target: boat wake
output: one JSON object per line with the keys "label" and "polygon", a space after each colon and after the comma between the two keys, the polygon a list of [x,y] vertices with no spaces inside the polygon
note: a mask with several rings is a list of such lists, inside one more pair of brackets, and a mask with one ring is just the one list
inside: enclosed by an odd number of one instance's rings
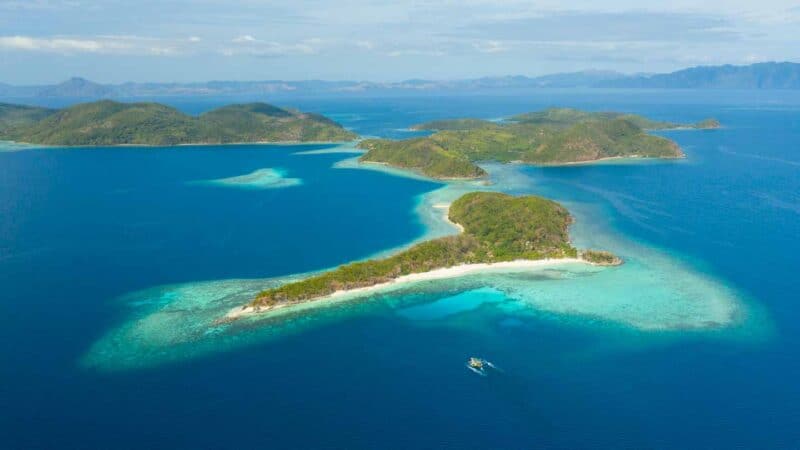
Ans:
{"label": "boat wake", "polygon": [[467,365],[467,368],[480,376],[486,377],[486,372],[483,370],[474,368]]}
{"label": "boat wake", "polygon": [[503,372],[502,369],[501,369],[492,363],[488,361],[484,360],[484,363],[489,367],[499,372]]}

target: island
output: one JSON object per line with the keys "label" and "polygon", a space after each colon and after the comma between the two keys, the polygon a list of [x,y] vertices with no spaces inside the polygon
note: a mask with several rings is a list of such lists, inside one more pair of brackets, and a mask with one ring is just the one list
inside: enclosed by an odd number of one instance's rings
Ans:
{"label": "island", "polygon": [[485,171],[473,162],[471,158],[459,149],[452,149],[447,147],[447,143],[441,141],[444,133],[438,133],[430,137],[425,137],[402,140],[376,139],[367,139],[360,142],[357,147],[368,151],[359,158],[359,162],[383,164],[416,171],[431,178],[450,180],[479,178],[487,175]]}
{"label": "island", "polygon": [[231,320],[249,313],[260,312],[294,304],[326,298],[334,294],[366,289],[412,278],[425,279],[425,274],[433,274],[440,270],[446,271],[445,276],[457,275],[491,267],[526,267],[554,261],[579,262],[603,265],[618,265],[623,261],[610,253],[601,251],[579,251],[570,244],[568,229],[573,220],[566,208],[556,202],[532,195],[518,196],[494,192],[471,192],[460,197],[450,205],[447,218],[461,228],[461,233],[420,243],[390,257],[346,264],[335,269],[306,279],[263,291],[249,304],[230,312],[226,319]]}
{"label": "island", "polygon": [[693,128],[698,129],[717,129],[722,127],[721,123],[717,119],[709,118],[694,124]]}
{"label": "island", "polygon": [[13,127],[26,126],[30,125],[39,121],[54,113],[55,110],[41,107],[0,103],[0,133]]}
{"label": "island", "polygon": [[513,116],[508,120],[519,123],[560,126],[564,127],[587,121],[604,121],[618,119],[626,120],[645,130],[693,129],[713,128],[715,123],[718,128],[720,123],[711,118],[692,124],[687,124],[664,121],[657,121],[635,114],[606,111],[584,111],[572,108],[549,108],[542,111],[525,113]]}
{"label": "island", "polygon": [[497,122],[494,122],[481,119],[469,118],[464,118],[460,119],[454,119],[436,120],[422,123],[410,126],[410,129],[414,131],[423,131],[427,130],[442,131],[461,131],[484,128],[492,128],[497,126]]}
{"label": "island", "polygon": [[367,151],[360,157],[360,162],[385,164],[415,171],[432,178],[442,179],[479,178],[487,175],[476,163],[482,161],[512,162],[539,165],[563,165],[621,158],[683,158],[684,154],[677,144],[666,138],[649,134],[647,130],[692,129],[719,128],[719,122],[711,118],[691,125],[656,121],[637,115],[612,112],[589,112],[566,108],[551,108],[543,111],[521,114],[500,122],[472,119],[439,120],[415,125],[411,129],[435,131],[429,136],[401,140],[369,139],[360,142],[359,147]]}
{"label": "island", "polygon": [[59,110],[7,104],[0,105],[0,139],[32,144],[70,146],[160,145],[293,142],[325,142],[350,141],[358,137],[337,123],[321,115],[276,107],[265,103],[235,104],[221,107],[196,116],[189,115],[169,106],[157,103],[125,103],[108,100],[79,104]]}

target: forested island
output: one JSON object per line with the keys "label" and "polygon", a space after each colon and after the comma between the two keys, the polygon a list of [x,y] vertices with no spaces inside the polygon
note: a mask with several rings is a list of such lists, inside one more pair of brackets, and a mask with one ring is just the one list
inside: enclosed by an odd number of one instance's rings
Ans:
{"label": "forested island", "polygon": [[74,146],[81,145],[164,145],[287,142],[328,142],[353,140],[358,136],[322,115],[275,107],[265,103],[234,104],[215,109],[196,116],[188,115],[172,107],[156,103],[126,103],[104,100],[80,104],[59,110],[20,105],[0,104],[0,139],[33,144]]}
{"label": "forested island", "polygon": [[411,129],[436,131],[433,135],[403,140],[371,139],[362,141],[359,146],[368,151],[359,159],[363,162],[381,163],[417,171],[427,176],[442,179],[483,177],[486,173],[475,163],[481,161],[516,162],[541,165],[555,165],[588,162],[612,158],[679,158],[684,156],[679,146],[669,139],[648,134],[646,130],[660,130],[686,128],[701,129],[719,128],[720,124],[712,118],[695,124],[683,124],[655,121],[637,115],[612,112],[588,112],[566,108],[552,108],[543,111],[521,114],[500,122],[475,119],[441,120],[414,125]]}
{"label": "forested island", "polygon": [[[242,310],[257,311],[322,298],[338,291],[345,291],[388,283],[401,277],[446,268],[463,267],[476,264],[492,264],[523,260],[532,261],[548,259],[579,259],[596,264],[613,265],[622,263],[615,255],[602,251],[579,251],[570,244],[568,229],[572,218],[567,210],[556,202],[532,195],[516,197],[507,194],[491,192],[473,192],[464,195],[451,204],[448,218],[462,227],[462,234],[432,240],[415,245],[391,257],[347,264],[328,272],[262,292]],[[234,311],[231,317],[235,317],[238,312]]]}

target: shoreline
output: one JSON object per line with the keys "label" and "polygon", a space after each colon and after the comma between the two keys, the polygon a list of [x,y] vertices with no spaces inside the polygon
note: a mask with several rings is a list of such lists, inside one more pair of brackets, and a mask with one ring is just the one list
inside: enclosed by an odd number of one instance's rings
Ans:
{"label": "shoreline", "polygon": [[547,259],[529,260],[523,259],[503,262],[464,264],[422,272],[403,275],[390,281],[369,286],[337,291],[327,295],[294,302],[288,302],[266,307],[246,305],[233,308],[223,317],[218,320],[222,322],[230,322],[244,317],[271,312],[293,306],[297,306],[317,302],[324,303],[331,300],[342,299],[352,296],[357,297],[387,288],[420,282],[456,278],[475,274],[491,270],[523,270],[538,269],[576,263],[596,266],[600,266],[580,258],[545,258]]}
{"label": "shoreline", "polygon": [[327,145],[341,145],[350,144],[358,141],[359,139],[345,141],[265,141],[214,143],[207,142],[191,143],[169,144],[90,144],[83,145],[53,144],[38,144],[18,141],[0,140],[0,144],[5,143],[16,145],[24,146],[28,149],[59,149],[90,148],[94,149],[107,147],[116,148],[138,148],[162,148],[195,147],[222,146],[240,146],[251,145],[268,146],[272,145],[279,146]]}
{"label": "shoreline", "polygon": [[667,161],[671,161],[687,159],[686,153],[682,153],[681,155],[673,157],[664,157],[632,156],[620,156],[606,157],[592,160],[582,161],[576,161],[559,163],[545,164],[538,164],[519,161],[520,162],[515,161],[511,163],[513,164],[528,165],[538,167],[557,167],[574,166],[599,164],[607,164],[615,162],[630,162]]}
{"label": "shoreline", "polygon": [[[298,301],[282,303],[270,306],[252,306],[248,303],[231,309],[222,317],[217,319],[216,323],[224,323],[250,316],[272,312],[292,307],[306,306],[318,302],[327,304],[326,300],[334,300],[351,296],[356,297],[389,287],[423,281],[447,279],[470,275],[489,270],[523,270],[574,263],[606,267],[624,264],[621,258],[617,263],[607,264],[589,261],[580,254],[575,258],[550,258],[535,260],[518,260],[490,263],[463,264],[400,276],[387,282],[356,288],[337,291],[330,294]],[[342,161],[353,161],[353,168],[378,170],[385,173],[436,182],[440,182],[447,186],[455,183],[469,181],[474,182],[482,179],[456,179],[444,180],[426,176],[412,169],[394,166],[384,162],[361,161],[356,158],[349,158]],[[442,211],[442,214],[435,214],[458,234],[465,232],[465,227],[449,219],[450,201],[432,203],[427,207],[434,211]],[[663,158],[611,157],[593,161],[570,163],[568,164],[589,164],[607,160],[624,160],[661,159]],[[508,162],[509,165],[518,166],[531,165],[523,162]]]}
{"label": "shoreline", "polygon": [[[282,303],[270,306],[253,306],[248,303],[231,309],[222,317],[217,319],[216,323],[222,323],[231,322],[244,317],[267,313],[292,307],[306,306],[318,302],[327,304],[326,300],[334,300],[351,296],[356,297],[393,286],[413,283],[423,281],[447,279],[470,275],[489,270],[525,270],[572,263],[585,264],[591,266],[614,266],[622,264],[622,260],[614,264],[606,264],[593,262],[581,257],[580,252],[577,258],[548,258],[536,260],[517,259],[519,260],[490,263],[460,264],[456,266],[434,269],[429,271],[404,275],[383,283],[356,288],[337,291],[330,294],[298,301]],[[429,177],[407,168],[398,167],[382,162],[366,162],[360,161],[356,158],[350,158],[343,161],[354,161],[354,168],[369,169],[376,169],[386,173],[431,181],[439,181],[447,186],[453,183],[468,181],[476,181],[476,179],[441,180]],[[450,220],[449,211],[452,201],[431,203],[428,207],[433,211],[443,211],[438,215],[441,221],[454,229],[455,234],[462,234],[465,230],[463,226]],[[507,164],[518,166],[528,164],[511,162]]]}
{"label": "shoreline", "polygon": [[[576,237],[582,248],[607,248],[625,256],[625,266],[608,271],[585,262],[571,263],[562,259],[554,260],[550,269],[542,260],[530,260],[539,268],[505,268],[497,264],[481,269],[474,282],[464,279],[465,284],[471,286],[482,280],[499,280],[501,284],[489,285],[500,290],[510,287],[518,288],[512,300],[527,309],[582,320],[574,326],[598,326],[595,322],[606,323],[639,333],[672,333],[668,336],[689,333],[712,333],[716,337],[726,330],[749,335],[750,327],[739,327],[740,323],[757,321],[751,305],[739,299],[734,289],[716,280],[714,276],[698,269],[690,262],[659,248],[635,241],[611,227],[612,215],[593,204],[570,203],[568,207],[579,227],[570,229],[571,242]],[[300,325],[312,327],[324,320],[338,321],[365,308],[394,307],[394,298],[420,291],[428,292],[450,287],[449,280],[428,281],[416,286],[403,279],[393,279],[381,286],[365,286],[354,292],[338,292],[334,298],[315,297],[301,302],[278,304],[271,308],[243,311],[261,290],[309,278],[336,267],[329,267],[301,274],[281,275],[266,279],[208,280],[153,287],[126,294],[126,303],[147,306],[99,338],[82,358],[85,366],[105,370],[120,370],[161,365],[166,362],[190,360],[209,354],[216,354],[291,331],[300,332]],[[443,209],[462,193],[473,189],[481,181],[445,183],[419,195],[412,210],[424,226],[425,232],[414,240],[369,256],[365,259],[383,257],[421,241],[458,232],[444,220]],[[497,182],[479,189],[536,193],[539,179],[521,172],[520,164],[491,163],[483,166]],[[358,164],[352,156],[335,162],[332,167],[379,171],[388,175],[422,179],[419,175],[398,168],[376,165]],[[569,277],[552,283],[540,283],[523,275],[549,272],[597,272],[598,282],[584,277]],[[597,236],[597,240],[586,241],[587,236]],[[504,277],[504,273],[521,275]]]}
{"label": "shoreline", "polygon": [[459,234],[464,232],[465,230],[462,225],[452,221],[449,217],[449,210],[452,203],[437,203],[432,205],[432,208],[439,209],[443,210],[443,218],[445,222],[454,227],[458,229]]}
{"label": "shoreline", "polygon": [[487,175],[476,177],[435,177],[427,175],[415,168],[403,167],[380,161],[365,161],[357,160],[358,165],[384,167],[392,169],[404,171],[429,181],[445,183],[459,181],[474,181],[488,178]]}
{"label": "shoreline", "polygon": [[[648,162],[669,162],[689,159],[683,151],[680,155],[672,157],[660,157],[638,156],[633,155],[627,156],[621,156],[605,157],[593,160],[552,163],[536,163],[517,160],[505,162],[501,162],[501,164],[546,168],[611,164],[615,162],[625,163]],[[426,175],[417,169],[398,166],[386,162],[370,161],[362,161],[358,160],[356,164],[366,167],[381,167],[405,172],[413,177],[417,177],[428,181],[446,183],[464,181],[475,181],[488,180],[490,177],[486,175],[478,177],[434,177]]]}

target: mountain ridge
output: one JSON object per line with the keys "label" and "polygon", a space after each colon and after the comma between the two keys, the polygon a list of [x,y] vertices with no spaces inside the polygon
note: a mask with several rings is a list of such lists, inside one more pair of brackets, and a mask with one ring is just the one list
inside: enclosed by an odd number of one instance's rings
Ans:
{"label": "mountain ridge", "polygon": [[613,71],[589,70],[560,73],[531,77],[523,75],[492,76],[468,79],[442,80],[411,79],[394,82],[380,82],[360,80],[333,81],[319,80],[272,80],[236,81],[214,80],[206,82],[128,82],[117,84],[101,84],[77,76],[55,85],[17,86],[0,82],[0,98],[10,99],[33,98],[93,99],[199,96],[254,95],[286,96],[315,94],[336,95],[391,94],[413,94],[433,92],[465,92],[486,90],[556,88],[600,88],[727,89],[800,89],[800,63],[786,62],[766,62],[747,65],[696,66],[668,73],[652,74],[625,74]]}

